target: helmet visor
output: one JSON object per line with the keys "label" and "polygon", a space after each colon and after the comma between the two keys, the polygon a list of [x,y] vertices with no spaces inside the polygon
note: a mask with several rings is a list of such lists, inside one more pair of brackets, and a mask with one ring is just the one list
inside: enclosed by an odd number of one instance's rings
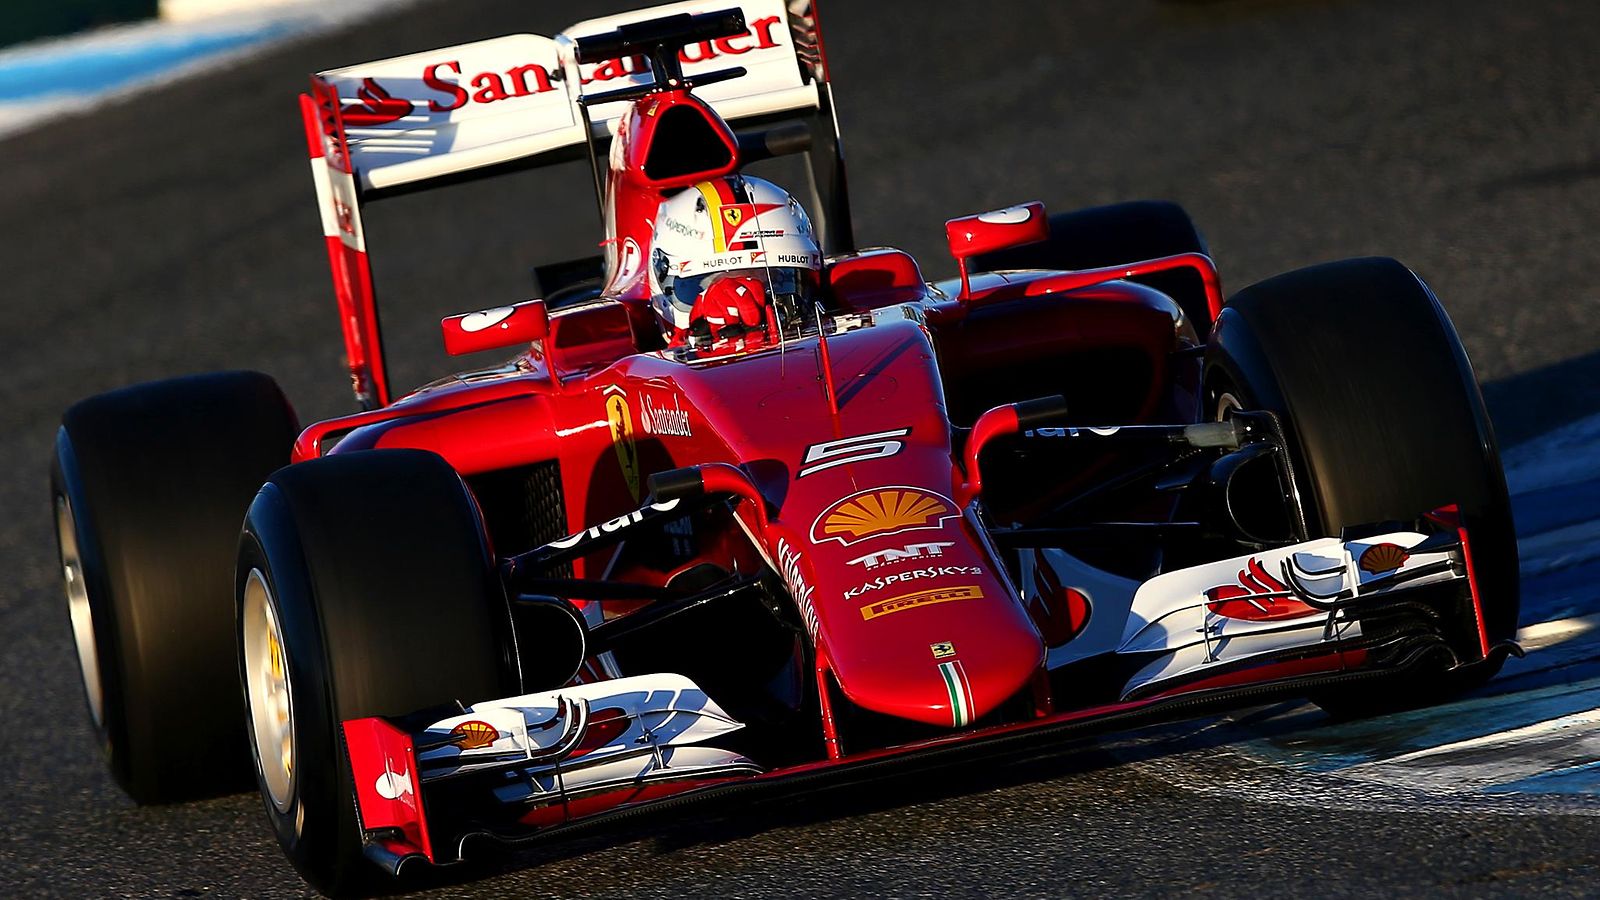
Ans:
{"label": "helmet visor", "polygon": [[696,300],[716,281],[725,277],[736,276],[752,278],[763,283],[770,298],[791,297],[801,301],[809,300],[814,294],[814,289],[818,281],[818,274],[810,269],[791,267],[750,267],[684,276],[667,276],[661,279],[665,291],[674,309],[686,316],[690,313]]}

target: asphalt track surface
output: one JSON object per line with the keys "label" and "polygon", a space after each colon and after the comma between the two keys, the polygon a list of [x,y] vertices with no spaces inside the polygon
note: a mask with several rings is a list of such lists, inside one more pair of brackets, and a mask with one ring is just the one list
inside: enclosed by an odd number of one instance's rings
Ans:
{"label": "asphalt track surface", "polygon": [[[834,2],[824,8],[862,242],[903,245],[942,275],[941,222],[949,216],[1038,197],[1057,210],[1147,196],[1182,201],[1206,230],[1228,287],[1301,265],[1350,255],[1392,254],[1419,270],[1445,301],[1485,382],[1503,435],[1521,439],[1597,405],[1600,246],[1600,8],[1589,2],[1326,0],[1322,2]],[[273,843],[254,795],[148,810],[128,803],[103,771],[87,729],[53,550],[46,491],[48,448],[61,411],[76,398],[134,381],[224,367],[258,368],[280,378],[306,421],[349,410],[336,324],[293,95],[309,71],[514,31],[549,33],[589,12],[575,5],[487,1],[426,4],[0,143],[0,472],[0,814],[0,892],[8,895],[289,896],[305,891]],[[1589,795],[1373,793],[1259,750],[1263,733],[1290,747],[1325,724],[1303,706],[1174,729],[814,798],[711,811],[486,862],[469,880],[435,884],[442,892],[526,896],[1056,896],[1069,894],[1594,895],[1600,892],[1600,822]],[[584,179],[576,168],[390,201],[367,218],[397,382],[412,385],[450,368],[438,347],[437,316],[526,297],[531,263],[585,254],[594,229]],[[1532,681],[1545,694],[1594,676],[1583,652]],[[1584,578],[1555,607],[1536,597],[1538,614],[1581,616],[1600,609]],[[1563,510],[1560,483],[1537,515]],[[1440,717],[1394,724],[1425,733]]]}

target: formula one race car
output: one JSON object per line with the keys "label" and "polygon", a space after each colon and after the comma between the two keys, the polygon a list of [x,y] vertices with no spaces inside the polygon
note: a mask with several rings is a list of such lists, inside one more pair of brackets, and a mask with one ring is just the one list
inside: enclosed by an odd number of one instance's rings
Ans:
{"label": "formula one race car", "polygon": [[[1178,206],[1144,201],[1051,216],[1036,202],[950,220],[946,233],[959,276],[930,284],[903,251],[856,248],[819,24],[805,2],[697,0],[582,23],[553,38],[516,35],[321,73],[301,104],[359,413],[299,429],[282,392],[264,375],[237,371],[136,386],[75,404],[58,433],[52,485],[69,605],[91,714],[118,782],[141,803],[226,791],[253,768],[273,828],[300,873],[321,891],[350,891],[415,862],[456,863],[469,837],[530,841],[681,798],[868,777],[887,764],[990,750],[1283,696],[1304,696],[1343,716],[1440,699],[1486,680],[1516,647],[1517,559],[1505,483],[1479,390],[1456,333],[1428,286],[1393,259],[1352,259],[1283,274],[1224,298],[1206,244]],[[590,162],[605,229],[603,258],[540,267],[542,299],[444,319],[443,341],[453,354],[516,347],[512,359],[395,396],[387,379],[361,217],[366,204],[396,193],[568,159]],[[810,168],[809,204],[741,168],[783,154]]]}

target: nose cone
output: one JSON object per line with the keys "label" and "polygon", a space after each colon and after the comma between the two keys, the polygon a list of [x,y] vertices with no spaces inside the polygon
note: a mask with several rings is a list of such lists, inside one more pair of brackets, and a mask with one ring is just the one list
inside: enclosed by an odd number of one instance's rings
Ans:
{"label": "nose cone", "polygon": [[[806,516],[815,523],[808,531],[777,539],[775,558],[844,696],[854,705],[877,713],[941,727],[964,727],[985,716],[1026,687],[1044,659],[1045,643],[996,562],[948,497],[918,488],[898,487],[866,490]],[[881,501],[868,504],[858,498],[864,494]]]}
{"label": "nose cone", "polygon": [[872,711],[937,726],[963,727],[982,717],[1023,689],[1037,670],[1045,653],[1041,638],[1018,606],[999,585],[989,582],[934,589],[896,604],[892,601],[862,606],[860,629],[850,629],[852,640],[829,644],[830,660],[842,691],[852,703]]}

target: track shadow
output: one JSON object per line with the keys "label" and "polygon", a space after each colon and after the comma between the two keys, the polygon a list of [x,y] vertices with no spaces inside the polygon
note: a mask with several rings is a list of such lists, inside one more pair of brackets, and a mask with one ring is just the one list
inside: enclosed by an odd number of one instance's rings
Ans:
{"label": "track shadow", "polygon": [[475,875],[482,878],[578,859],[631,843],[649,840],[653,853],[662,854],[750,839],[771,831],[808,826],[916,806],[1110,768],[1122,763],[1097,741],[1086,739],[1027,754],[1014,754],[958,765],[896,770],[866,783],[852,782],[749,796],[712,799],[680,809],[648,813],[619,827],[520,849],[482,849]]}
{"label": "track shadow", "polygon": [[1217,717],[1149,725],[1099,736],[1062,741],[943,764],[911,765],[890,770],[866,782],[846,779],[839,783],[703,800],[684,807],[645,812],[626,822],[514,849],[488,843],[469,845],[470,864],[455,869],[410,873],[403,890],[459,885],[549,865],[555,869],[546,887],[561,894],[562,864],[636,842],[649,840],[653,853],[662,854],[746,840],[774,830],[799,828],[949,800],[1125,766],[1128,762],[1217,747],[1305,727],[1311,720],[1328,721],[1327,715],[1307,707],[1303,714],[1281,715],[1302,705],[1298,701],[1234,712],[1229,727],[1207,728]]}
{"label": "track shadow", "polygon": [[1589,354],[1490,382],[1483,386],[1485,401],[1493,421],[1499,445],[1503,448],[1525,441],[1569,422],[1600,411],[1600,350]]}

